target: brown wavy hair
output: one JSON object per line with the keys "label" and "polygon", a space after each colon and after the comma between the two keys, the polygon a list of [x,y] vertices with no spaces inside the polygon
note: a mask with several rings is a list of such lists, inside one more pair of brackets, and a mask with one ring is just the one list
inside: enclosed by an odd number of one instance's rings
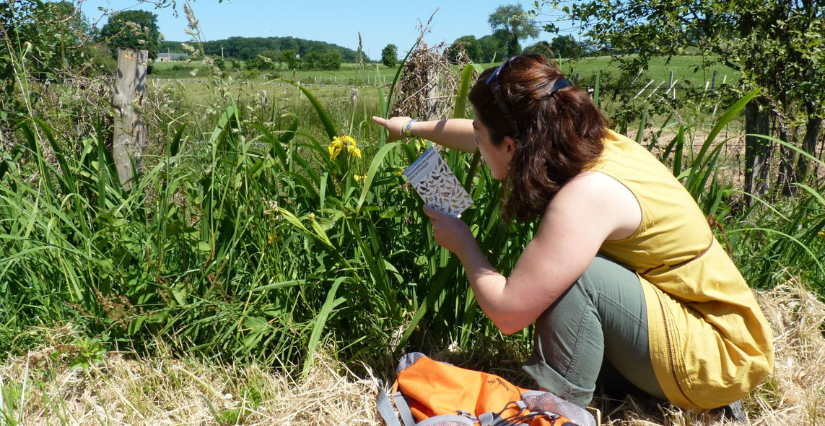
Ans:
{"label": "brown wavy hair", "polygon": [[554,83],[564,77],[558,66],[540,54],[529,54],[515,57],[504,64],[497,77],[505,103],[514,120],[513,124],[508,120],[497,103],[491,87],[485,83],[496,68],[487,69],[481,75],[469,94],[469,99],[475,108],[476,116],[488,130],[492,144],[499,147],[506,135],[514,139],[516,148],[504,182],[505,188],[502,215],[507,220],[529,221],[544,213],[549,203],[565,183],[594,164],[604,149],[602,140],[607,134],[608,122],[585,91],[573,85],[562,88],[551,94]]}

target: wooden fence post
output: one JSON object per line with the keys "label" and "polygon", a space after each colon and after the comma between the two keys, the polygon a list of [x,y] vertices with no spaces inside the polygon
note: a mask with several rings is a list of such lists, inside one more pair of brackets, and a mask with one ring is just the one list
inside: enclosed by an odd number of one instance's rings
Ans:
{"label": "wooden fence post", "polygon": [[121,184],[127,190],[131,190],[131,179],[139,172],[139,158],[146,139],[146,127],[142,119],[142,115],[148,59],[148,50],[118,49],[117,72],[112,102],[115,112],[113,148],[113,155]]}
{"label": "wooden fence post", "polygon": [[[773,148],[770,142],[754,135],[770,135],[770,117],[768,111],[760,111],[757,97],[748,103],[745,108],[745,128],[746,132],[745,143],[745,192],[761,196],[766,195],[770,188],[769,178]],[[752,197],[745,197],[746,206],[750,206]]]}

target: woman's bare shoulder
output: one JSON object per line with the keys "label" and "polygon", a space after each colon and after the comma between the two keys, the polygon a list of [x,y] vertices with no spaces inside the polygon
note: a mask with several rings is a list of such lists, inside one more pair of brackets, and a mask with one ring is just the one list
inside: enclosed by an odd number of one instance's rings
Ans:
{"label": "woman's bare shoulder", "polygon": [[624,185],[614,178],[603,173],[594,171],[587,171],[579,174],[564,185],[548,207],[548,212],[555,211],[561,213],[565,216],[576,215],[584,215],[592,221],[600,223],[593,224],[605,229],[605,240],[613,240],[620,239],[630,236],[639,227],[642,217],[642,210],[634,194]]}

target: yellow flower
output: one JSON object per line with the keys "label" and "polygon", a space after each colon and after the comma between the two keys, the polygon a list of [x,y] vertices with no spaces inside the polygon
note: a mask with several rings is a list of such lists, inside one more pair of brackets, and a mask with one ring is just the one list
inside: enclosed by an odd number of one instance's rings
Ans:
{"label": "yellow flower", "polygon": [[340,152],[341,152],[343,143],[340,139],[340,138],[335,137],[329,146],[329,151],[330,157],[331,159],[335,159]]}
{"label": "yellow flower", "polygon": [[308,216],[308,217],[310,221],[310,222],[314,222],[315,220],[315,215],[312,213],[311,212]]}
{"label": "yellow flower", "polygon": [[330,159],[335,159],[345,148],[350,154],[355,156],[361,159],[361,151],[357,148],[357,144],[354,138],[347,136],[340,136],[334,138],[331,142],[329,146]]}
{"label": "yellow flower", "polygon": [[359,182],[365,179],[366,176],[355,174],[353,177],[356,182]]}

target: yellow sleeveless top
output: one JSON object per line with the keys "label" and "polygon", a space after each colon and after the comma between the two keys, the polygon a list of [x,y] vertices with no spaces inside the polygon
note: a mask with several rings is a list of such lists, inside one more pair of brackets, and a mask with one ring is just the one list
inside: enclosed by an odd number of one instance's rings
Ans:
{"label": "yellow sleeveless top", "polygon": [[644,290],[648,315],[650,351],[656,376],[668,400],[683,408],[698,411],[724,406],[745,396],[773,371],[774,357],[771,330],[751,290],[726,252],[715,239],[705,217],[690,195],[666,167],[636,142],[611,131],[605,141],[604,153],[591,169],[612,177],[624,185],[634,194],[642,209],[642,220],[638,229],[628,238],[603,243],[600,252],[636,271]]}

